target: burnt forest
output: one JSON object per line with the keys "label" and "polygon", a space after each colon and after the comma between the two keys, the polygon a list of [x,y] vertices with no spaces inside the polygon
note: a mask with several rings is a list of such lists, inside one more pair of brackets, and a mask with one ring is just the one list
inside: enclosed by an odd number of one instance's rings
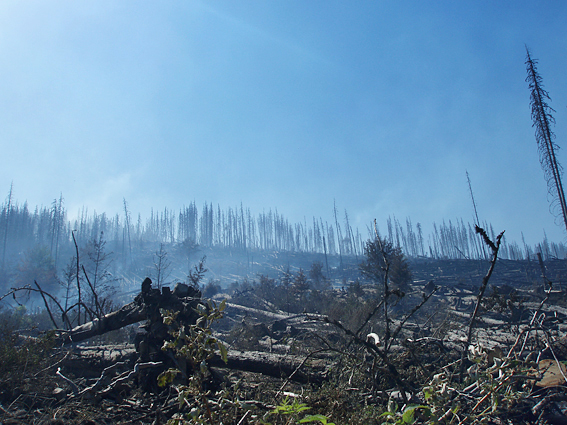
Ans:
{"label": "burnt forest", "polygon": [[0,320],[0,417],[3,424],[181,424],[185,423],[272,424],[463,423],[467,420],[491,423],[566,423],[562,412],[567,358],[565,277],[567,273],[566,246],[544,240],[535,246],[508,242],[487,223],[472,225],[461,220],[434,225],[434,233],[424,236],[420,224],[389,218],[383,232],[372,222],[363,234],[350,226],[348,213],[339,214],[335,207],[333,223],[316,218],[302,223],[290,223],[276,211],[255,215],[243,207],[223,209],[209,204],[153,213],[147,220],[132,217],[125,199],[123,214],[112,217],[83,210],[75,220],[68,217],[61,197],[49,207],[31,209],[16,202],[9,193],[0,218],[2,252]]}

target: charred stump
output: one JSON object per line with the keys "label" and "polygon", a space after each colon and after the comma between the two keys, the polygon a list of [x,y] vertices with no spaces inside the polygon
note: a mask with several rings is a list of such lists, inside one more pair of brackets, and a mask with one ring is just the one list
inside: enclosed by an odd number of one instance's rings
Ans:
{"label": "charred stump", "polygon": [[[167,327],[163,324],[160,309],[179,311],[180,320],[194,324],[198,316],[194,310],[201,301],[201,293],[197,289],[181,283],[177,284],[172,292],[169,287],[163,287],[162,291],[152,288],[152,280],[147,278],[142,282],[141,291],[132,302],[111,313],[77,327],[67,332],[62,332],[59,336],[60,344],[69,344],[76,343],[146,320],[146,324],[142,326],[141,334],[147,333],[149,338],[157,340],[161,338],[160,347],[167,336]],[[138,344],[143,341],[145,337],[139,337]]]}

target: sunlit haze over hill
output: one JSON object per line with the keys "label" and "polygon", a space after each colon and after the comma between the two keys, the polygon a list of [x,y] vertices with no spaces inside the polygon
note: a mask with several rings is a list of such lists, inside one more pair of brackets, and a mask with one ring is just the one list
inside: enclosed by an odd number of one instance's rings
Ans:
{"label": "sunlit haze over hill", "polygon": [[474,215],[466,174],[468,170],[480,220],[492,223],[495,231],[506,230],[507,239],[535,243],[547,235],[550,241],[565,242],[565,231],[551,211],[532,126],[526,70],[526,45],[535,59],[554,112],[559,162],[565,166],[567,141],[567,1],[521,2],[453,1],[177,1],[161,2],[113,1],[4,1],[0,2],[0,142],[0,198],[3,202],[13,182],[13,197],[19,204],[48,205],[62,194],[70,220],[83,208],[110,215],[122,212],[125,198],[134,217],[166,208],[177,211],[194,201],[233,208],[242,204],[256,214],[275,209],[291,222],[332,220],[334,201],[342,217],[347,209],[352,225],[364,233],[374,218],[384,231],[389,216],[421,223],[426,234],[434,223],[459,219],[472,223]]}

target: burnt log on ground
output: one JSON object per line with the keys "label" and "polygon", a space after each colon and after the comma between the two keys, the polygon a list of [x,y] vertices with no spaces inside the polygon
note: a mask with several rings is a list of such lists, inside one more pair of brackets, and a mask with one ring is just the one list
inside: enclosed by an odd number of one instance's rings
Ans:
{"label": "burnt log on ground", "polygon": [[[75,347],[73,356],[66,361],[66,367],[84,373],[96,374],[97,370],[123,360],[132,363],[134,353],[137,362],[160,361],[164,363],[164,368],[172,359],[161,349],[164,341],[170,338],[168,327],[163,323],[160,310],[163,309],[178,312],[177,320],[184,323],[195,323],[198,317],[197,306],[202,303],[199,292],[193,288],[180,284],[171,292],[166,286],[161,291],[151,288],[151,279],[145,279],[141,291],[133,301],[116,311],[60,334],[59,339],[63,345],[80,342],[145,320],[147,321],[141,328],[142,340],[137,342],[135,353],[132,346],[110,347],[106,346]],[[290,355],[251,351],[244,352],[230,349],[227,354],[227,364],[218,355],[209,361],[210,366],[251,372],[279,378],[290,378],[297,382],[306,382],[319,383],[326,379],[329,362],[319,358],[308,358]],[[242,310],[249,314],[264,315],[277,321],[296,319],[300,316],[286,316],[276,313],[264,312],[255,309],[229,304],[229,309]]]}
{"label": "burnt log on ground", "polygon": [[226,303],[227,307],[225,311],[226,314],[236,314],[236,312],[248,316],[255,318],[264,317],[273,320],[289,320],[296,317],[299,317],[300,315],[291,316],[282,312],[277,312],[277,313],[250,307],[244,306],[238,304],[230,303]]}
{"label": "burnt log on ground", "polygon": [[[219,356],[215,356],[208,362],[211,367],[245,371],[280,378],[287,378],[292,376],[291,380],[302,383],[320,383],[327,379],[327,374],[332,363],[326,358],[309,358],[306,362],[304,356],[287,355],[254,351],[242,351],[230,349],[227,354],[227,364]],[[80,373],[84,376],[94,377],[99,375],[103,369],[120,362],[133,363],[137,357],[134,346],[130,345],[76,347],[72,355],[65,362],[66,369]]]}
{"label": "burnt log on ground", "polygon": [[315,358],[311,358],[305,361],[305,357],[262,352],[256,351],[242,351],[230,350],[228,353],[228,360],[226,364],[219,356],[213,357],[208,363],[214,367],[225,368],[257,373],[278,378],[290,378],[294,381],[304,383],[320,383],[326,380],[330,365],[329,361],[325,359]]}

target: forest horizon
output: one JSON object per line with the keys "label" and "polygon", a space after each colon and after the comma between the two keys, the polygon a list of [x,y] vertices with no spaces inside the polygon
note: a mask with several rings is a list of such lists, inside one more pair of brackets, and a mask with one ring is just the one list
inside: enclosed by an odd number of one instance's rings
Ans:
{"label": "forest horizon", "polygon": [[[71,245],[73,234],[83,243],[101,238],[118,243],[131,250],[133,245],[148,244],[180,244],[187,240],[201,247],[217,247],[248,251],[277,251],[347,256],[364,256],[365,242],[376,237],[372,222],[364,230],[353,226],[346,208],[339,210],[335,204],[331,220],[315,217],[298,222],[292,222],[275,208],[256,213],[242,204],[235,207],[223,207],[206,202],[199,207],[194,200],[179,211],[167,208],[152,210],[148,218],[130,211],[128,202],[123,198],[123,212],[110,215],[90,211],[84,206],[75,218],[69,216],[62,195],[49,206],[30,207],[27,202],[19,204],[10,193],[5,202],[0,205],[0,236],[3,263],[11,257],[16,257],[36,245],[48,247],[56,263],[60,246]],[[481,240],[475,231],[475,224],[458,218],[431,223],[431,232],[425,232],[421,222],[413,222],[409,216],[402,221],[394,216],[388,216],[383,227],[377,226],[378,234],[402,250],[409,258],[458,259],[486,259]],[[541,242],[531,245],[524,241],[507,240],[504,233],[500,257],[515,260],[533,258],[539,251],[545,259],[566,257],[567,249],[563,242],[550,241],[545,234]],[[493,228],[492,224],[485,221],[478,224],[493,237],[502,230]]]}

